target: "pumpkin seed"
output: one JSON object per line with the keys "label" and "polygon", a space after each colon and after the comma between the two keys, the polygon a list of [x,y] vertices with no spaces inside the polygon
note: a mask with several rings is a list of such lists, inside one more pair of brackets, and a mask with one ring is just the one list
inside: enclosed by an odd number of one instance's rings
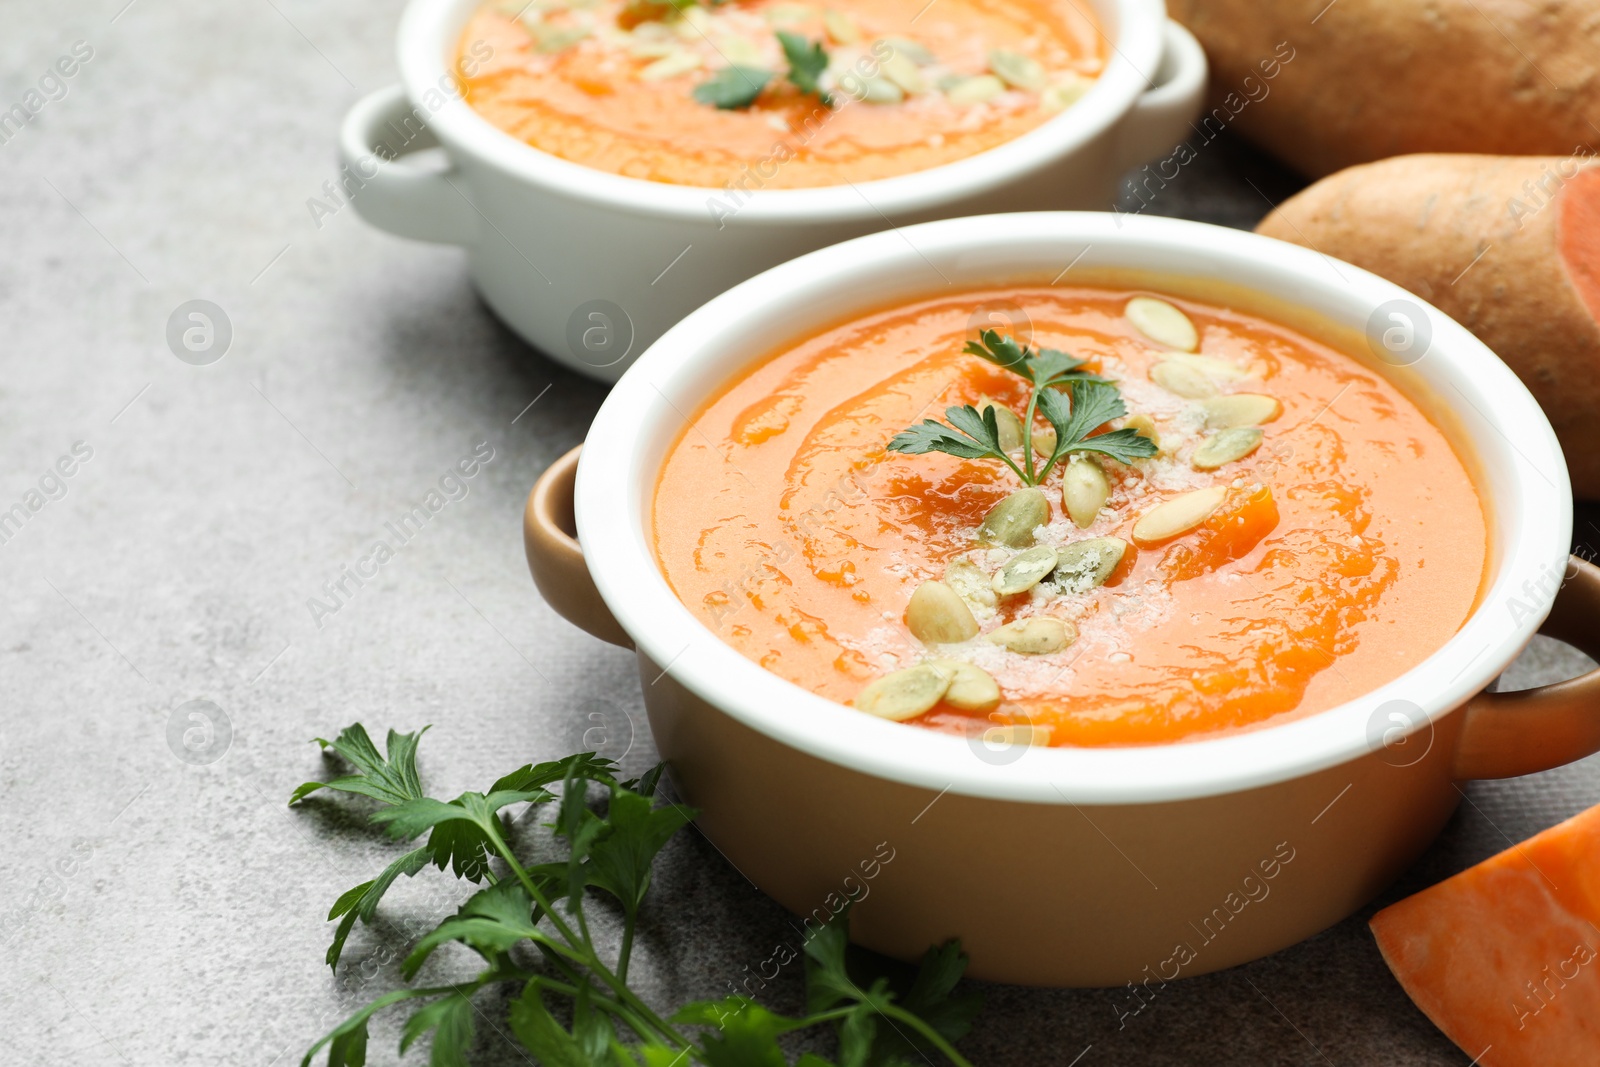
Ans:
{"label": "pumpkin seed", "polygon": [[1048,725],[1037,725],[1025,722],[1019,723],[996,724],[987,727],[979,735],[986,746],[1012,745],[1035,746],[1048,746],[1052,727]]}
{"label": "pumpkin seed", "polygon": [[1239,427],[1222,430],[1208,437],[1195,451],[1192,457],[1192,465],[1198,470],[1214,470],[1249,455],[1258,448],[1263,438],[1263,431],[1253,427]]}
{"label": "pumpkin seed", "polygon": [[727,35],[719,37],[716,43],[717,50],[733,65],[753,67],[761,67],[765,60],[762,52],[757,46],[744,37]]}
{"label": "pumpkin seed", "polygon": [[952,103],[962,106],[968,106],[980,104],[990,101],[1005,91],[1006,86],[999,78],[987,74],[964,78],[946,90],[947,99]]}
{"label": "pumpkin seed", "polygon": [[927,87],[925,79],[915,63],[906,55],[896,52],[880,62],[879,68],[881,75],[898,86],[909,95],[925,92]]}
{"label": "pumpkin seed", "polygon": [[1127,417],[1123,421],[1123,427],[1133,429],[1151,440],[1159,450],[1161,446],[1161,440],[1153,420],[1148,414],[1138,413]]}
{"label": "pumpkin seed", "polygon": [[1008,452],[1015,451],[1023,447],[1024,428],[1021,418],[1010,409],[987,397],[983,397],[976,406],[981,416],[985,410],[991,408],[995,411],[999,440],[1002,450]]}
{"label": "pumpkin seed", "polygon": [[1048,458],[1054,454],[1057,442],[1057,436],[1055,430],[1049,427],[1041,428],[1036,426],[1033,431],[1032,440],[1035,453],[1044,458]]}
{"label": "pumpkin seed", "polygon": [[635,40],[670,41],[675,38],[675,33],[669,26],[658,21],[647,21],[640,23],[628,32],[627,36]]}
{"label": "pumpkin seed", "polygon": [[824,29],[833,41],[840,44],[850,44],[860,40],[861,34],[853,20],[846,14],[834,9],[826,9],[823,15]]}
{"label": "pumpkin seed", "polygon": [[1043,110],[1050,113],[1059,112],[1065,110],[1074,104],[1086,94],[1093,84],[1092,80],[1072,75],[1071,79],[1046,88],[1041,95],[1040,105]]}
{"label": "pumpkin seed", "polygon": [[1029,92],[1041,92],[1046,86],[1045,70],[1037,61],[1025,55],[1005,49],[995,48],[988,52],[987,59],[989,70],[1005,83],[1013,88]]}
{"label": "pumpkin seed", "polygon": [[885,45],[891,53],[902,55],[919,67],[932,65],[935,61],[933,53],[922,44],[903,37],[892,37],[883,39],[875,44],[873,50],[875,54],[881,51],[876,44]]}
{"label": "pumpkin seed", "polygon": [[1198,334],[1191,320],[1180,310],[1168,302],[1149,297],[1140,296],[1130,299],[1125,307],[1124,314],[1139,331],[1152,340],[1178,350],[1192,352],[1198,347]]}
{"label": "pumpkin seed", "polygon": [[1164,389],[1179,396],[1191,399],[1198,399],[1216,396],[1219,390],[1215,382],[1199,370],[1185,363],[1170,359],[1163,359],[1152,366],[1149,372],[1150,379]]}
{"label": "pumpkin seed", "polygon": [[1105,583],[1120,563],[1127,550],[1127,543],[1116,537],[1102,537],[1073,542],[1058,550],[1058,559],[1053,580],[1064,593],[1075,594],[1084,593]]}
{"label": "pumpkin seed", "polygon": [[1075,628],[1063,620],[1047,616],[1036,616],[1006,624],[986,636],[987,641],[1002,646],[1015,653],[1031,655],[1047,654],[1059,651],[1073,642],[1077,635]]}
{"label": "pumpkin seed", "polygon": [[906,623],[913,635],[925,644],[959,643],[976,636],[980,627],[965,603],[957,593],[943,582],[931,580],[920,584],[911,597],[906,610]]}
{"label": "pumpkin seed", "polygon": [[1200,406],[1204,414],[1206,427],[1212,429],[1227,429],[1260,425],[1278,417],[1282,411],[1282,405],[1276,398],[1261,394],[1240,393],[1203,399]]}
{"label": "pumpkin seed", "polygon": [[1134,525],[1132,535],[1134,542],[1143,545],[1157,544],[1197,528],[1213,514],[1226,498],[1226,488],[1210,487],[1189,492],[1165,501],[1143,514]]}
{"label": "pumpkin seed", "polygon": [[766,10],[765,15],[768,22],[775,25],[792,24],[806,21],[813,17],[815,13],[814,9],[808,6],[799,4],[778,4]]}
{"label": "pumpkin seed", "polygon": [[987,617],[993,614],[997,601],[990,576],[969,559],[958,558],[947,565],[943,578],[944,583],[957,593],[973,612],[975,617]]}
{"label": "pumpkin seed", "polygon": [[1110,497],[1110,486],[1107,477],[1095,461],[1080,456],[1069,463],[1063,478],[1063,502],[1070,518],[1080,528],[1087,528],[1093,524]]}
{"label": "pumpkin seed", "polygon": [[951,686],[951,676],[929,664],[920,664],[914,667],[893,672],[871,682],[856,697],[854,705],[858,710],[893,721],[904,721],[926,713],[939,703]]}
{"label": "pumpkin seed", "polygon": [[1251,372],[1227,360],[1199,354],[1183,352],[1170,352],[1164,354],[1163,358],[1181,363],[1195,369],[1214,381],[1219,383],[1239,381],[1252,377]]}
{"label": "pumpkin seed", "polygon": [[628,42],[627,47],[630,54],[636,58],[643,59],[658,59],[678,53],[681,49],[681,45],[675,40],[670,39],[666,40],[650,38],[634,38]]}
{"label": "pumpkin seed", "polygon": [[1055,549],[1047,545],[1040,545],[1023,552],[1009,560],[994,577],[992,585],[994,592],[1002,596],[1016,595],[1027,591],[1049,574],[1057,565],[1057,554]]}
{"label": "pumpkin seed", "polygon": [[978,534],[980,541],[993,542],[1016,548],[1026,548],[1034,543],[1034,530],[1050,521],[1049,503],[1043,491],[1030,487],[1014,491],[991,508],[980,524]]}
{"label": "pumpkin seed", "polygon": [[945,703],[964,711],[988,711],[997,706],[1002,695],[997,683],[986,671],[976,665],[956,660],[929,661],[929,665],[947,675],[950,679],[949,686],[942,698]]}
{"label": "pumpkin seed", "polygon": [[897,84],[885,78],[876,77],[861,80],[861,92],[856,96],[861,101],[872,104],[887,105],[897,104],[905,100],[905,93]]}
{"label": "pumpkin seed", "polygon": [[551,54],[563,51],[589,36],[591,31],[587,27],[576,26],[554,27],[539,26],[535,31],[536,47],[540,53]]}
{"label": "pumpkin seed", "polygon": [[640,70],[638,75],[642,80],[651,81],[663,80],[686,74],[699,68],[703,62],[698,54],[685,50],[680,50],[651,63]]}

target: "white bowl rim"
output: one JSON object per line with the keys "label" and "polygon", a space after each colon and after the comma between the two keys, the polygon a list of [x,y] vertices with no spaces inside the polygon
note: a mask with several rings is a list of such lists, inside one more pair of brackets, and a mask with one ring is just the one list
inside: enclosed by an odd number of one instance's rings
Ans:
{"label": "white bowl rim", "polygon": [[[1165,0],[1093,0],[1097,8],[1115,10],[1118,25],[1105,68],[1090,91],[1070,108],[1027,133],[984,152],[937,167],[870,182],[797,189],[765,189],[739,205],[733,224],[800,224],[867,219],[925,210],[981,194],[1048,167],[1112,130],[1154,80],[1164,56]],[[428,127],[446,148],[532,184],[538,184],[567,197],[636,216],[717,221],[708,206],[710,198],[727,195],[726,189],[668,184],[603,172],[538,150],[492,125],[456,96],[428,114]],[[455,48],[460,9],[476,0],[411,0],[403,13],[397,38],[398,63],[406,93],[414,105],[451,78],[447,55]]]}
{"label": "white bowl rim", "polygon": [[[1524,647],[1548,613],[1548,599],[1521,613],[1506,608],[1568,557],[1573,507],[1565,462],[1547,418],[1514,373],[1466,329],[1400,287],[1349,264],[1337,263],[1338,283],[1321,254],[1250,233],[1181,219],[1050,211],[958,218],[864,236],[802,256],[741,283],[688,316],[647,350],[615,386],[591,425],[579,466],[575,503],[579,537],[601,596],[642,653],[681,685],[738,721],[790,747],[863,773],[937,792],[1037,803],[1150,803],[1224,794],[1286,781],[1370,755],[1377,711],[1400,699],[1423,709],[1414,731],[1428,730],[1492,681]],[[677,385],[712,363],[714,345],[752,336],[778,309],[814,306],[821,286],[846,287],[849,275],[925,273],[929,264],[1051,241],[1094,249],[1093,264],[1154,256],[1164,265],[1141,268],[1171,275],[1208,263],[1224,277],[1257,271],[1252,287],[1295,306],[1315,309],[1318,301],[1357,309],[1344,314],[1345,324],[1364,325],[1359,309],[1401,298],[1425,309],[1433,328],[1431,372],[1446,379],[1471,411],[1445,401],[1459,415],[1483,464],[1500,463],[1507,485],[1488,507],[1494,577],[1473,614],[1441,649],[1394,681],[1330,710],[1235,736],[1146,747],[1027,749],[1007,766],[986,762],[960,737],[874,718],[811,693],[765,670],[724,643],[678,600],[657,567],[644,524],[664,450],[651,452],[645,439],[669,422],[679,427],[710,390]],[[745,348],[757,353],[771,351],[771,339]]]}

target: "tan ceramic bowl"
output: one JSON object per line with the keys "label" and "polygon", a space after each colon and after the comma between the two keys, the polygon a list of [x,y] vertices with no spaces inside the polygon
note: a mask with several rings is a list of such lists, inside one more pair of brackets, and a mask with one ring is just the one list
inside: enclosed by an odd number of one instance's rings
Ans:
{"label": "tan ceramic bowl", "polygon": [[[1390,283],[1314,252],[1242,232],[1174,220],[1059,213],[957,219],[851,240],[767,271],[706,304],[654,344],[612,390],[583,447],[547,470],[529,498],[525,541],[537,586],[557,611],[598,637],[637,648],[653,736],[706,834],[743,874],[797,914],[821,920],[853,898],[852,935],[862,944],[907,959],[948,938],[961,937],[975,976],[1018,983],[1089,986],[1172,980],[1256,959],[1328,927],[1369,901],[1429,844],[1457,804],[1461,780],[1527,774],[1600,750],[1600,676],[1515,695],[1484,692],[1549,615],[1546,631],[1600,653],[1600,571],[1566,558],[1572,513],[1565,464],[1545,417],[1512,372],[1463,328]],[[1225,302],[1293,325],[1362,355],[1374,336],[1372,363],[1429,409],[1467,457],[1491,519],[1491,562],[1478,607],[1452,640],[1416,668],[1356,701],[1278,726],[1219,739],[1141,748],[1053,749],[995,746],[872,718],[776,678],[726,645],[677,600],[657,569],[649,538],[651,497],[661,463],[691,413],[748,363],[824,324],[946,289],[1054,279],[1071,263],[1071,280],[1108,279]]]}

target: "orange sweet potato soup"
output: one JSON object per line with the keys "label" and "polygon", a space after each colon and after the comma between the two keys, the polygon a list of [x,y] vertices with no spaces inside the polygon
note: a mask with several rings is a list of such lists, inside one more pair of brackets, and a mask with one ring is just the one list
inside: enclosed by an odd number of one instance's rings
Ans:
{"label": "orange sweet potato soup", "polygon": [[[1486,563],[1486,519],[1469,475],[1444,434],[1390,381],[1350,356],[1264,318],[1194,301],[1094,288],[1035,288],[941,296],[831,327],[756,364],[700,410],[667,457],[654,498],[653,527],[658,562],[677,596],[726,642],[777,675],[861,711],[962,734],[1004,727],[1030,743],[1079,746],[1145,744],[1220,735],[1326,709],[1393,679],[1445,644],[1473,610]],[[973,330],[974,309],[1012,301],[1032,320],[1021,336]]]}
{"label": "orange sweet potato soup", "polygon": [[933,167],[985,151],[1037,127],[1082,96],[1104,65],[1104,40],[1082,4],[1051,0],[861,0],[834,8],[770,0],[728,0],[703,6],[682,0],[499,0],[477,11],[460,38],[458,59],[468,102],[491,123],[538,149],[599,170],[660,182],[741,190],[819,186],[884,178]]}

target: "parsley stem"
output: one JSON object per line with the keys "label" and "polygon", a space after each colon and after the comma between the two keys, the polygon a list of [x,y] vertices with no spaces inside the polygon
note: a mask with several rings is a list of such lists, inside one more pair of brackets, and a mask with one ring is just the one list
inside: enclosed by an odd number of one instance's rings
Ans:
{"label": "parsley stem", "polygon": [[956,1067],[972,1067],[971,1063],[955,1050],[944,1037],[917,1015],[903,1009],[892,1003],[885,1003],[877,1009],[885,1016],[902,1022],[916,1030],[948,1060]]}
{"label": "parsley stem", "polygon": [[542,910],[565,940],[576,949],[581,951],[589,946],[564,920],[544,894],[536,885],[505,842],[493,819],[479,824],[495,848],[521,883],[537,906]]}
{"label": "parsley stem", "polygon": [[661,1035],[680,1047],[688,1047],[690,1043],[669,1024],[661,1018],[604,965],[590,940],[580,937],[560,916],[550,902],[538,888],[502,838],[494,819],[479,824],[499,853],[533,899],[568,943],[583,956],[582,962],[591,969],[604,985],[610,988],[619,1001],[633,1009]]}
{"label": "parsley stem", "polygon": [[1061,451],[1061,447],[1066,442],[1058,442],[1058,448],[1056,453],[1051,456],[1041,469],[1039,475],[1039,482],[1043,483],[1059,460],[1065,458],[1065,453]]}
{"label": "parsley stem", "polygon": [[[995,454],[1017,475],[1024,485],[1030,485],[1034,484],[1024,473],[1009,456],[1002,452]],[[1025,447],[1031,447],[1031,441],[1025,441]]]}
{"label": "parsley stem", "polygon": [[592,938],[587,924],[585,912],[582,910],[581,903],[573,909],[584,944],[592,945]]}
{"label": "parsley stem", "polygon": [[619,955],[618,964],[616,973],[620,980],[626,981],[628,968],[636,922],[636,916],[630,912],[626,917]]}
{"label": "parsley stem", "polygon": [[1034,486],[1043,481],[1043,476],[1035,477],[1035,470],[1033,446],[1033,439],[1034,422],[1040,387],[1035,385],[1031,391],[1023,422],[1024,432],[1024,461],[1027,473],[1023,478],[1025,485]]}
{"label": "parsley stem", "polygon": [[[614,1015],[625,1023],[642,1039],[649,1040],[654,1036],[653,1028],[625,1006],[602,996],[593,1000],[594,1005],[602,1010]],[[570,983],[557,981],[544,976],[533,976],[541,988],[575,999],[579,995],[582,984],[581,980]]]}

